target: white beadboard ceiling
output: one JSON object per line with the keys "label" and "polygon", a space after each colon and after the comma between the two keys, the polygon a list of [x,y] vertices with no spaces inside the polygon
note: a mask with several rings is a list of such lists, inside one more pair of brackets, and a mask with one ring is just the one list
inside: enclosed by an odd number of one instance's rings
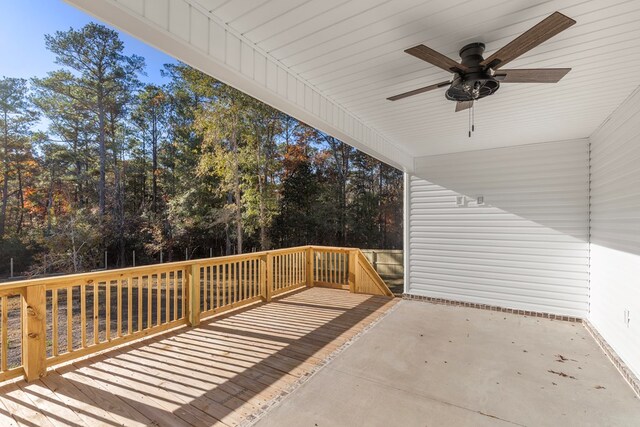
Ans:
{"label": "white beadboard ceiling", "polygon": [[[204,46],[213,43],[211,27],[188,18],[173,30],[171,8],[186,1],[191,10],[204,15],[234,37],[306,85],[315,95],[345,112],[353,123],[353,136],[372,135],[383,142],[369,146],[388,160],[395,151],[413,157],[549,141],[565,140],[588,137],[639,84],[640,48],[640,0],[596,0],[278,0],[107,0],[100,2],[85,0],[67,0],[189,63],[183,52],[166,45],[142,29],[125,25],[116,15],[103,13],[98,3],[125,4],[124,12],[163,16],[162,7],[170,9],[167,30],[174,33],[185,32],[190,44]],[[454,113],[454,103],[444,98],[444,90],[438,90],[395,102],[386,101],[388,96],[446,80],[450,74],[404,53],[404,49],[423,43],[457,60],[459,48],[470,42],[481,41],[487,45],[487,56],[556,10],[576,20],[577,24],[510,63],[508,68],[571,67],[572,71],[557,84],[503,84],[496,94],[478,102],[475,112],[476,131],[472,138],[467,138],[468,116],[466,112]],[[258,93],[259,98],[295,116],[297,111],[287,111],[286,106]],[[405,157],[392,162],[411,168]],[[239,89],[251,92],[251,88],[236,84]]]}

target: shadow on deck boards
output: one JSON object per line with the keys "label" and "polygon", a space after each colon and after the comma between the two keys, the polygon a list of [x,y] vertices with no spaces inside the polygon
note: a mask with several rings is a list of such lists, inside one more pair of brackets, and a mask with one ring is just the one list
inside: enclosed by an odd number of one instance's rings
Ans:
{"label": "shadow on deck boards", "polygon": [[58,368],[39,381],[29,383],[18,381],[3,386],[0,390],[0,425],[44,426],[49,425],[176,425],[180,426],[237,425],[250,421],[254,415],[288,392],[292,386],[307,377],[331,354],[390,308],[395,302],[389,298],[354,294],[340,290],[313,288],[291,294],[267,304],[261,304],[202,322],[198,328],[182,328]]}

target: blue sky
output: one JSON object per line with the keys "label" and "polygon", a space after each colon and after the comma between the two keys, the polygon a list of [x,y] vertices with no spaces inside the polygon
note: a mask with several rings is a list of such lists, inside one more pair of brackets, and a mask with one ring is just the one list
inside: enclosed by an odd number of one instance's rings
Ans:
{"label": "blue sky", "polygon": [[[0,22],[0,76],[29,78],[34,76],[41,77],[45,76],[47,72],[60,68],[54,61],[54,57],[45,47],[44,36],[62,30],[67,30],[71,27],[78,28],[92,21],[101,22],[60,0],[0,0],[1,5]],[[163,64],[176,60],[126,34],[119,32],[125,44],[125,54],[136,54],[145,58],[147,76],[140,77],[144,82],[163,83],[160,73]]]}

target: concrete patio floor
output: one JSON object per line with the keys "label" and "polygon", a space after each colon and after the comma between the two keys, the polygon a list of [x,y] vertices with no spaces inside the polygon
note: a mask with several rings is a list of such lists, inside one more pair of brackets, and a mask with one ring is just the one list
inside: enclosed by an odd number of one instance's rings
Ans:
{"label": "concrete patio floor", "polygon": [[640,426],[640,401],[581,324],[469,308],[438,305],[415,301],[401,301],[392,312],[256,423],[258,427],[283,426],[502,426]]}

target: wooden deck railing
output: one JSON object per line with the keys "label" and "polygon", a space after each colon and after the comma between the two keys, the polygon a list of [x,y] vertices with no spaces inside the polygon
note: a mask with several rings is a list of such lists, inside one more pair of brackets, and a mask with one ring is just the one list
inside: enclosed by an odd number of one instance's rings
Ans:
{"label": "wooden deck railing", "polygon": [[47,367],[184,324],[195,326],[204,318],[260,301],[270,301],[272,297],[304,287],[321,286],[347,289],[356,293],[392,296],[389,290],[359,249],[306,246],[293,248],[222,257],[36,279],[0,284],[0,381],[23,375],[29,382],[46,374]]}

